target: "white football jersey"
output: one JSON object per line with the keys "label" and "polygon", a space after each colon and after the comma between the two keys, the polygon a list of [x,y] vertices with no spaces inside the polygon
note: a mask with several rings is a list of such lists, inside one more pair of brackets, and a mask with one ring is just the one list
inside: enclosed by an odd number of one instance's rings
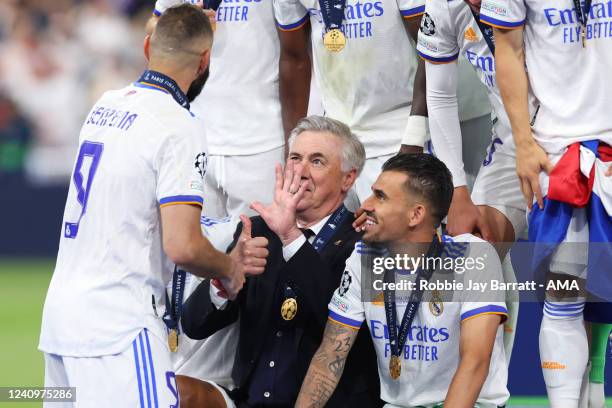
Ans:
{"label": "white football jersey", "polygon": [[293,30],[304,24],[309,17],[311,23],[314,69],[326,115],[346,123],[364,144],[368,158],[391,154],[398,151],[411,107],[413,83],[417,65],[417,59],[414,47],[401,19],[418,16],[424,12],[425,0],[346,0],[345,17],[341,27],[346,37],[346,47],[338,53],[326,50],[323,44],[325,28],[318,0],[274,0],[275,17],[281,30]]}
{"label": "white football jersey", "polygon": [[504,109],[503,104],[496,80],[495,60],[486,40],[468,6],[464,0],[428,0],[426,4],[426,12],[423,18],[427,20],[419,34],[417,47],[417,51],[422,58],[433,63],[448,63],[457,61],[460,55],[474,68],[482,84],[486,87],[488,96],[493,109],[493,113],[498,119],[495,125],[495,133],[499,135],[510,135],[511,142],[511,131],[509,119]]}
{"label": "white football jersey", "polygon": [[[275,26],[271,0],[223,0],[216,13],[216,26],[210,64],[210,75],[200,95],[192,105],[192,110],[205,119],[205,129],[209,152],[214,155],[249,155],[264,152],[283,146],[284,142],[278,84],[278,64],[280,53],[279,41]],[[186,2],[196,3],[196,0],[156,0],[154,14],[159,15],[169,7]]]}
{"label": "white football jersey", "polygon": [[580,141],[598,139],[612,145],[612,124],[608,112],[612,103],[612,83],[608,78],[612,60],[612,10],[608,0],[593,0],[586,29],[587,46],[583,48],[580,34],[581,28],[572,0],[559,0],[552,2],[537,0],[483,0],[481,7],[481,21],[495,27],[510,29],[524,26],[525,57],[531,89],[539,105],[539,110],[533,121],[533,134],[538,143],[549,153],[560,153],[567,145]]}
{"label": "white football jersey", "polygon": [[[400,379],[394,380],[389,375],[389,364],[391,352],[383,295],[374,282],[383,276],[362,269],[362,256],[383,256],[384,254],[362,242],[357,242],[356,248],[347,261],[340,287],[335,292],[329,305],[330,320],[358,329],[366,319],[377,355],[382,399],[388,403],[387,407],[408,407],[425,406],[443,402],[460,360],[460,330],[462,321],[483,314],[497,314],[506,316],[507,312],[504,301],[493,298],[504,299],[504,291],[496,293],[490,291],[481,296],[465,291],[454,293],[453,302],[445,302],[426,291],[408,334],[406,342],[400,356],[402,366]],[[478,398],[478,403],[503,407],[509,396],[507,388],[507,367],[503,346],[503,325],[500,325],[496,337],[487,378]],[[484,272],[466,271],[465,278],[480,282],[502,280],[501,265],[492,246],[468,233],[452,238],[445,236],[443,241],[459,243],[470,242],[468,257],[476,258],[483,257],[488,258]],[[396,292],[397,325],[400,325],[410,292]]]}
{"label": "white football jersey", "polygon": [[39,348],[45,352],[64,356],[89,357],[121,353],[144,327],[164,339],[166,332],[162,319],[165,287],[173,272],[173,265],[163,251],[159,209],[165,205],[182,204],[203,205],[203,177],[206,170],[206,152],[201,132],[202,122],[180,105],[166,91],[153,85],[136,83],[123,89],[106,92],[94,106],[83,125],[79,138],[80,147],[69,190],[63,219],[57,263],[45,302]]}

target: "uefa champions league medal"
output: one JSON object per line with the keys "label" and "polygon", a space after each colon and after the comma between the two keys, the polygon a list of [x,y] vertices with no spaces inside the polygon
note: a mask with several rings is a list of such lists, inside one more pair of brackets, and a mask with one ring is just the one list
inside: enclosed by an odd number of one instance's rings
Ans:
{"label": "uefa champions league medal", "polygon": [[169,331],[168,338],[168,342],[169,348],[171,352],[176,352],[178,349],[178,333],[176,329],[172,329]]}
{"label": "uefa champions league medal", "polygon": [[346,46],[346,38],[344,34],[340,29],[342,23],[344,19],[344,12],[346,0],[319,0],[319,3],[325,27],[325,33],[323,37],[323,44],[326,49],[331,52],[339,52]]}
{"label": "uefa champions league medal", "polygon": [[344,35],[341,30],[337,29],[333,29],[326,32],[323,38],[323,42],[326,49],[331,52],[339,52],[345,47],[346,43],[346,39]]}
{"label": "uefa champions league medal", "polygon": [[389,369],[390,375],[393,380],[397,380],[400,377],[401,373],[401,362],[400,357],[396,355],[392,355],[390,359],[389,365]]}
{"label": "uefa champions league medal", "polygon": [[[397,324],[397,316],[395,290],[384,290],[384,303],[391,351],[391,355],[389,363],[389,372],[390,376],[393,380],[397,380],[401,374],[401,355],[407,340],[409,332],[420,305],[424,291],[420,282],[424,281],[428,282],[433,274],[433,268],[419,268],[416,274],[417,287],[410,294],[399,328]],[[427,253],[425,259],[434,258],[440,256],[442,249],[441,240],[436,234],[432,240]],[[384,275],[384,283],[395,283],[395,270],[387,270]]]}
{"label": "uefa champions league medal", "polygon": [[290,321],[294,319],[297,313],[298,308],[298,304],[296,298],[286,298],[281,307],[281,317],[286,321]]}

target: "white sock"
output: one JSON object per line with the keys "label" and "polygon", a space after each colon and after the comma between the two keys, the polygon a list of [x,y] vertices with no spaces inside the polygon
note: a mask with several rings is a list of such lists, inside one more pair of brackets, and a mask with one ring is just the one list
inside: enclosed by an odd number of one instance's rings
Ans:
{"label": "white sock", "polygon": [[588,392],[588,408],[605,408],[605,398],[604,383],[596,383],[590,382]]}
{"label": "white sock", "polygon": [[[504,324],[504,336],[503,336],[506,359],[508,366],[510,365],[510,360],[514,343],[516,331],[519,309],[519,290],[514,291],[508,290],[506,294],[506,302],[508,313],[508,318]],[[505,282],[517,282],[511,260],[510,256],[510,252],[508,252],[503,261],[502,268],[503,277]]]}
{"label": "white sock", "polygon": [[540,330],[539,340],[540,356],[543,373],[551,408],[578,408],[582,381],[588,361],[588,344],[583,317],[584,301],[576,302],[558,302],[546,301],[544,307],[544,314]]}

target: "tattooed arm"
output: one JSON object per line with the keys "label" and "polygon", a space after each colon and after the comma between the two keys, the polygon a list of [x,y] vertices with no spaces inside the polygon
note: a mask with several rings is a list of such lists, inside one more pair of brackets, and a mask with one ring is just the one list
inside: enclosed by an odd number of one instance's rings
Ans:
{"label": "tattooed arm", "polygon": [[298,408],[315,408],[325,406],[337,386],[344,369],[348,354],[358,334],[358,329],[343,325],[332,320],[328,320],[326,326],[322,342],[319,348],[313,357],[305,379],[300,391],[295,407]]}

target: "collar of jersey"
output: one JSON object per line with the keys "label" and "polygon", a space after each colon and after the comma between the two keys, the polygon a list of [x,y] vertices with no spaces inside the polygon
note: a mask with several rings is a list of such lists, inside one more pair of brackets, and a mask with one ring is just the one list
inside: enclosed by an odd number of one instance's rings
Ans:
{"label": "collar of jersey", "polygon": [[173,79],[159,72],[151,70],[146,70],[141,76],[138,81],[134,83],[134,86],[149,89],[151,89],[163,92],[172,96],[177,103],[189,111],[190,109],[190,105],[187,97]]}

